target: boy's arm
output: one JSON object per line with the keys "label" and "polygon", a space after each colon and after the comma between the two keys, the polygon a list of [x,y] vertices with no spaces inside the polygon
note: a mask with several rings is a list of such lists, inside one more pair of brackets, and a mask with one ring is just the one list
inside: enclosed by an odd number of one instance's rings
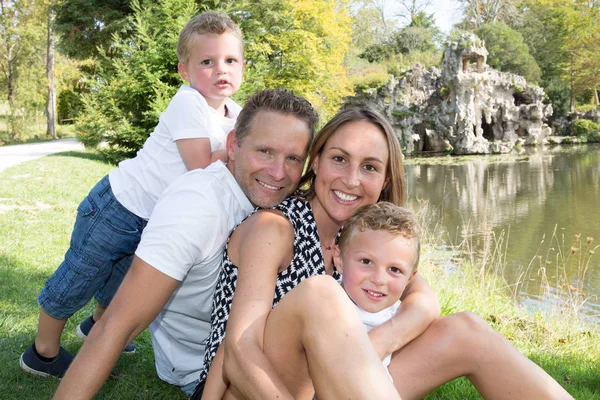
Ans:
{"label": "boy's arm", "polygon": [[223,346],[219,346],[208,373],[205,384],[202,397],[203,400],[222,400],[229,383],[225,378],[223,369],[224,353]]}
{"label": "boy's arm", "polygon": [[422,277],[418,273],[406,288],[401,298],[402,301],[396,314],[390,320],[379,326],[372,329],[369,333],[369,337],[378,355],[382,359],[386,356],[400,349],[424,332],[435,319],[439,317],[440,313],[440,306],[437,296]]}
{"label": "boy's arm", "polygon": [[211,163],[215,162],[215,161],[219,160],[225,163],[229,162],[228,161],[228,154],[226,149],[220,149],[222,150],[217,150],[211,153]]}
{"label": "boy's arm", "polygon": [[175,142],[181,157],[188,171],[200,168],[205,168],[214,161],[221,158],[212,159],[213,153],[211,151],[210,139],[206,138],[190,138],[188,139],[180,139]]}

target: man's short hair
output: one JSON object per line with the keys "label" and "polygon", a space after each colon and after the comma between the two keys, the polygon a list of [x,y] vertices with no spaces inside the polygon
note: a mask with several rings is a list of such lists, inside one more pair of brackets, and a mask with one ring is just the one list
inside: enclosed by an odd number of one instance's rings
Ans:
{"label": "man's short hair", "polygon": [[311,142],[314,137],[314,133],[318,120],[318,114],[307,100],[288,89],[277,88],[258,91],[249,97],[238,117],[235,126],[235,135],[239,145],[249,133],[253,119],[261,111],[269,111],[283,114],[292,115],[306,123],[310,133]]}
{"label": "man's short hair", "polygon": [[188,60],[192,43],[195,35],[208,34],[221,35],[225,33],[230,33],[237,37],[240,41],[241,50],[243,55],[244,46],[242,33],[238,25],[234,22],[224,13],[215,11],[208,11],[195,16],[187,23],[180,33],[177,48],[177,56],[180,63],[186,63]]}
{"label": "man's short hair", "polygon": [[338,242],[341,252],[348,244],[357,232],[363,232],[369,230],[380,230],[385,231],[393,235],[400,236],[406,239],[410,239],[414,240],[417,253],[413,269],[417,269],[420,255],[420,244],[421,228],[416,215],[409,209],[397,206],[389,202],[379,202],[361,208],[350,217],[345,223],[339,237]]}

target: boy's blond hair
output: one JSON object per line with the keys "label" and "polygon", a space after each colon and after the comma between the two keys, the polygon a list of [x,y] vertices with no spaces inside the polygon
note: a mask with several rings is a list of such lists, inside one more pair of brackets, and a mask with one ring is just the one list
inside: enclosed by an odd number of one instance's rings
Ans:
{"label": "boy's blond hair", "polygon": [[195,35],[210,34],[221,35],[225,33],[231,33],[239,39],[242,52],[244,48],[242,33],[238,25],[234,22],[224,13],[215,11],[208,11],[195,16],[185,26],[180,33],[177,48],[177,56],[180,63],[187,63],[190,52],[190,47]]}
{"label": "boy's blond hair", "polygon": [[401,237],[414,240],[417,253],[413,269],[417,269],[420,255],[420,241],[421,229],[416,215],[409,209],[397,206],[389,202],[379,202],[361,208],[350,217],[344,225],[339,237],[338,242],[341,252],[347,246],[357,232],[363,232],[369,230],[382,230]]}

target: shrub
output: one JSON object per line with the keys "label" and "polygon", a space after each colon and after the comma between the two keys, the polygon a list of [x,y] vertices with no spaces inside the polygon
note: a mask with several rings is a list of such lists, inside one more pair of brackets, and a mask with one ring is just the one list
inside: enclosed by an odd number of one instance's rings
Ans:
{"label": "shrub", "polygon": [[76,122],[76,134],[79,141],[83,144],[85,148],[96,148],[100,143],[110,129],[110,124],[105,117],[97,108],[91,107],[86,107],[86,112],[81,113]]}
{"label": "shrub", "polygon": [[584,119],[578,119],[571,124],[571,130],[574,135],[578,137],[591,137],[598,134],[598,124],[590,120]]}
{"label": "shrub", "polygon": [[356,90],[364,90],[372,88],[378,88],[382,86],[389,81],[390,78],[388,74],[382,67],[378,66],[369,66],[359,75],[352,77],[351,82]]}

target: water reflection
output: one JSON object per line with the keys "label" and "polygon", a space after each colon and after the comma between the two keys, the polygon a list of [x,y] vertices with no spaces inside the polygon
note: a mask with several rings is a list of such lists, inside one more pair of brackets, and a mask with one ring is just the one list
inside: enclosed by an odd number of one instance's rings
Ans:
{"label": "water reflection", "polygon": [[[431,228],[440,223],[449,233],[446,239],[454,245],[469,237],[476,256],[482,257],[500,243],[506,251],[504,276],[508,283],[521,282],[519,289],[525,305],[538,308],[550,303],[558,295],[564,305],[570,301],[579,305],[584,298],[583,312],[589,317],[600,322],[600,248],[593,254],[589,254],[600,242],[600,146],[589,145],[558,149],[527,149],[528,153],[516,156],[472,157],[463,159],[456,165],[456,159],[422,159],[408,160],[406,170],[410,204],[416,208],[418,200],[427,200],[432,214]],[[556,266],[565,265],[564,271]]]}

